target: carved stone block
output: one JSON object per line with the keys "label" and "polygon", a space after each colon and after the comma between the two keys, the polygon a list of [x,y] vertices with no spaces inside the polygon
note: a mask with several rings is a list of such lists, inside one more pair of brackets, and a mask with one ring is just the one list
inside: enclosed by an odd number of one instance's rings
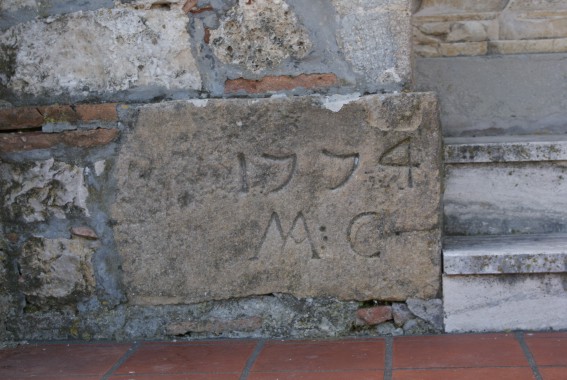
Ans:
{"label": "carved stone block", "polygon": [[126,135],[114,171],[119,191],[112,211],[118,248],[123,259],[124,279],[130,301],[135,304],[160,304],[189,303],[275,293],[289,293],[299,297],[329,296],[345,300],[404,300],[410,297],[429,298],[437,294],[440,284],[440,240],[441,148],[436,98],[427,94],[376,95],[361,97],[311,97],[170,102],[129,108],[134,125]]}

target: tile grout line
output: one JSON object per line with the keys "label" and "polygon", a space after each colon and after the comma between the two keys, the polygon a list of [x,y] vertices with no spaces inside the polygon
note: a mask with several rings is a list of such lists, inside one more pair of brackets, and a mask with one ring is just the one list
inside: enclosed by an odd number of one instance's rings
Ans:
{"label": "tile grout line", "polygon": [[384,370],[384,374],[383,379],[386,380],[392,380],[393,372],[393,345],[394,337],[390,336],[385,338],[385,351]]}
{"label": "tile grout line", "polygon": [[101,380],[108,380],[109,377],[120,367],[135,353],[136,353],[140,346],[141,346],[141,342],[134,342],[132,345],[125,354],[120,357],[117,361],[101,378]]}
{"label": "tile grout line", "polygon": [[535,360],[524,338],[524,332],[518,331],[514,333],[516,339],[519,343],[522,349],[526,359],[527,360],[532,371],[534,376],[535,376],[536,380],[543,380],[538,368]]}
{"label": "tile grout line", "polygon": [[247,380],[253,365],[256,361],[264,347],[266,341],[264,339],[260,339],[262,340],[259,340],[254,350],[248,359],[239,379],[241,380]]}

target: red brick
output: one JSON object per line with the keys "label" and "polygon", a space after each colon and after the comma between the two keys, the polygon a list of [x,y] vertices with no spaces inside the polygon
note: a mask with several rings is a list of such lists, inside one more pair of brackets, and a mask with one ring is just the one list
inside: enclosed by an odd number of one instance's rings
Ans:
{"label": "red brick", "polygon": [[70,122],[70,123],[78,121],[79,117],[73,108],[69,105],[52,105],[48,106],[38,107],[39,112],[41,113],[44,119],[44,122]]}
{"label": "red brick", "polygon": [[251,94],[261,93],[273,91],[287,91],[302,87],[308,89],[329,87],[337,84],[338,80],[335,74],[303,74],[295,77],[289,76],[267,76],[259,80],[251,80],[242,78],[225,81],[225,93],[235,93],[239,91],[244,91]]}
{"label": "red brick", "polygon": [[171,324],[166,328],[169,335],[181,335],[190,332],[203,332],[220,333],[230,331],[253,331],[262,327],[262,319],[259,317],[249,317],[245,318],[230,320],[220,320],[214,319],[206,321],[189,321]]}
{"label": "red brick", "polygon": [[44,120],[43,116],[40,113],[36,107],[20,107],[18,108],[12,108],[0,109],[0,130],[11,130],[35,128],[41,127]]}
{"label": "red brick", "polygon": [[109,121],[107,122],[116,121],[118,118],[117,109],[116,111],[117,104],[113,103],[108,103],[104,104],[84,104],[75,106],[75,110],[78,116],[81,121]]}
{"label": "red brick", "polygon": [[392,319],[392,310],[390,306],[376,306],[374,307],[366,308],[357,310],[357,317],[367,325],[376,325]]}
{"label": "red brick", "polygon": [[7,153],[39,149],[47,149],[55,146],[59,144],[64,144],[68,146],[72,146],[85,148],[104,145],[109,143],[116,139],[119,133],[118,129],[95,129],[97,130],[77,131],[71,131],[60,133],[54,133],[52,134],[39,132],[19,133],[13,133],[0,135],[0,153]]}

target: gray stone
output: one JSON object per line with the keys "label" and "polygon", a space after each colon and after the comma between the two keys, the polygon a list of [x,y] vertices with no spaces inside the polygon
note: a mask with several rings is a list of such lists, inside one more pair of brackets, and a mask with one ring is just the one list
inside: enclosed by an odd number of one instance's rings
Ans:
{"label": "gray stone", "polygon": [[421,319],[413,319],[406,322],[403,327],[404,335],[415,335],[434,334],[438,333],[442,330],[437,329],[427,322]]}
{"label": "gray stone", "polygon": [[446,185],[444,197],[445,231],[451,235],[504,234],[530,233],[534,234],[567,232],[567,167],[564,160],[555,162],[509,163],[482,165],[446,165]]}
{"label": "gray stone", "polygon": [[411,82],[411,13],[409,0],[374,1],[360,0],[332,0],[339,17],[337,36],[337,40],[347,60],[352,66],[354,71],[364,77],[371,92],[388,85],[392,90],[401,87]]}
{"label": "gray stone", "polygon": [[410,311],[416,316],[422,319],[427,322],[431,323],[434,328],[438,330],[443,330],[443,301],[439,299],[433,299],[427,300],[411,298],[407,300],[407,305]]}
{"label": "gray stone", "polygon": [[341,102],[341,107],[320,97],[277,98],[256,100],[210,100],[206,102],[172,102],[130,108],[136,120],[120,151],[115,170],[118,192],[112,211],[117,247],[123,259],[124,281],[130,302],[143,305],[188,303],[274,293],[290,293],[300,297],[330,296],[345,300],[404,300],[411,295],[429,299],[439,291],[439,243],[440,149],[435,97],[431,94],[402,94],[364,97]]}
{"label": "gray stone", "polygon": [[84,168],[79,167],[55,160],[52,158],[45,161],[37,161],[32,165],[0,164],[0,189],[2,189],[4,207],[8,210],[11,217],[17,220],[27,222],[45,221],[51,217],[62,219],[72,212],[88,216],[89,212],[86,204],[88,193],[84,178]]}
{"label": "gray stone", "polygon": [[473,332],[514,330],[519,329],[524,330],[567,329],[567,274],[562,274],[509,275],[455,276],[444,276],[443,283],[444,294],[445,324],[447,332]]}
{"label": "gray stone", "polygon": [[535,134],[565,134],[567,115],[567,100],[565,96],[564,79],[566,54],[529,54],[492,57],[446,58],[417,58],[415,68],[416,89],[423,91],[436,91],[440,97],[441,117],[444,135],[448,137]]}
{"label": "gray stone", "polygon": [[100,94],[154,86],[169,89],[198,90],[201,86],[200,76],[191,52],[190,38],[187,32],[185,15],[180,11],[160,12],[123,9],[80,12],[20,24],[0,34],[0,59],[11,64],[0,66],[0,84],[17,94],[35,96],[68,94],[78,98],[93,94]]}
{"label": "gray stone", "polygon": [[453,275],[458,274],[488,274],[511,273],[558,273],[567,272],[567,234],[554,234],[544,235],[531,234],[527,235],[451,237],[445,239],[443,250],[444,273]]}
{"label": "gray stone", "polygon": [[386,322],[381,324],[376,327],[376,331],[379,335],[384,336],[397,336],[404,335],[404,333],[403,329],[399,328],[396,327],[393,323],[389,322]]}
{"label": "gray stone", "polygon": [[71,304],[82,298],[90,295],[95,289],[95,279],[91,259],[95,249],[94,244],[82,239],[73,240],[63,239],[46,239],[33,237],[24,244],[19,260],[19,267],[21,272],[20,289],[25,294],[28,305],[39,307]]}
{"label": "gray stone", "polygon": [[255,73],[268,69],[277,68],[280,63],[287,58],[301,59],[309,53],[311,46],[309,35],[304,27],[300,25],[294,12],[284,0],[256,0],[252,1],[244,0],[239,0],[238,4],[231,8],[221,20],[219,28],[211,31],[210,42],[214,53],[223,63],[241,65]]}
{"label": "gray stone", "polygon": [[478,163],[501,162],[524,162],[547,161],[567,161],[567,135],[546,135],[540,136],[529,135],[525,136],[494,136],[478,137],[444,138],[444,163]]}
{"label": "gray stone", "polygon": [[415,317],[415,315],[411,312],[406,304],[402,303],[392,303],[392,313],[395,325],[398,326],[403,326],[406,322]]}

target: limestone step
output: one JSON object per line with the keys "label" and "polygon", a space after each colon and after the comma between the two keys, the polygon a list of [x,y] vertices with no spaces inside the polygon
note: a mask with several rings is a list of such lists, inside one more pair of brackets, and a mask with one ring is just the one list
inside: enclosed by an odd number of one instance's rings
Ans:
{"label": "limestone step", "polygon": [[539,234],[533,235],[484,236],[450,237],[445,239],[443,253],[444,262],[443,291],[445,319],[445,331],[450,332],[471,332],[498,331],[516,329],[534,330],[567,329],[567,234]]}
{"label": "limestone step", "polygon": [[444,156],[446,167],[446,187],[444,198],[445,234],[450,235],[488,235],[554,233],[567,233],[567,134],[561,135],[545,135],[451,138],[445,138]]}

